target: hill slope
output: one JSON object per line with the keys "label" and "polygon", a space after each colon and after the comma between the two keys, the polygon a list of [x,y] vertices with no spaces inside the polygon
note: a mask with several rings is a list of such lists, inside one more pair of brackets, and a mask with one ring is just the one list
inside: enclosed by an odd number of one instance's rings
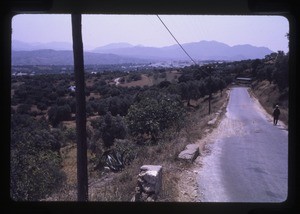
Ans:
{"label": "hill slope", "polygon": [[[190,56],[196,60],[230,60],[234,61],[238,60],[249,59],[264,58],[265,55],[272,53],[272,51],[265,47],[256,47],[248,44],[242,45],[230,46],[226,44],[220,42],[214,41],[199,41],[201,42],[186,43],[182,45],[184,49],[188,52]],[[107,46],[95,48],[92,52],[103,53],[107,53],[125,56],[129,56],[138,58],[161,59],[188,60],[187,56],[185,54],[181,48],[177,44],[175,45],[158,48],[141,46],[117,47],[112,46],[108,50]]]}
{"label": "hill slope", "polygon": [[[146,63],[152,61],[179,60],[190,60],[178,44],[159,48],[155,47],[136,46],[126,43],[112,43],[95,49],[89,52],[85,52],[85,64],[109,64],[132,63]],[[12,44],[12,64],[15,65],[69,65],[73,64],[73,57],[71,44],[69,43],[52,42],[43,44],[39,43],[26,43],[14,40]],[[182,44],[183,47],[194,60],[220,60],[239,61],[239,60],[263,58],[272,52],[271,50],[265,47],[256,47],[248,44],[232,46],[216,41],[202,41],[196,42]]]}
{"label": "hill slope", "polygon": [[[73,65],[73,52],[68,50],[64,51],[60,51],[45,49],[46,50],[23,51],[12,51],[12,65]],[[84,54],[84,60],[85,64],[111,64],[134,63],[144,63],[148,62],[147,60],[139,59],[132,57],[120,56],[113,54],[106,54],[86,52]]]}

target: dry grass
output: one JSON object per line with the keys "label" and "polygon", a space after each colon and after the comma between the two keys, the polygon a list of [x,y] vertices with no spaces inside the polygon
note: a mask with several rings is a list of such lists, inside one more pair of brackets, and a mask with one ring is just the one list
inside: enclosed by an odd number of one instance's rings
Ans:
{"label": "dry grass", "polygon": [[87,100],[91,98],[100,99],[101,97],[102,96],[98,93],[91,92],[90,94],[91,95],[87,97]]}
{"label": "dry grass", "polygon": [[87,78],[85,83],[87,87],[89,87],[93,86],[96,79],[96,77],[89,77],[91,78]]}
{"label": "dry grass", "polygon": [[[208,102],[206,97],[192,103],[199,106],[195,108],[190,108],[186,121],[185,126],[180,132],[175,132],[174,130],[170,130],[163,135],[157,145],[139,146],[135,146],[137,157],[133,162],[122,171],[117,173],[102,171],[94,171],[89,165],[89,201],[130,201],[134,194],[135,188],[137,184],[137,176],[142,165],[161,165],[163,172],[162,188],[157,200],[160,202],[173,202],[180,201],[180,188],[179,184],[180,178],[180,174],[190,167],[191,163],[178,160],[178,154],[184,149],[187,144],[195,143],[218,124],[211,125],[207,125],[208,121],[214,119],[217,115],[216,113],[226,104],[228,99],[224,91],[222,97],[219,92],[213,95],[211,114],[208,116]],[[72,201],[76,200],[76,145],[72,144],[62,149],[63,159],[63,169],[66,173],[67,177],[67,183],[60,193],[55,194],[45,200],[52,201]],[[87,158],[91,158],[90,153]]]}
{"label": "dry grass", "polygon": [[67,128],[74,129],[76,129],[76,121],[75,120],[72,120],[68,121],[62,121],[62,125]]}
{"label": "dry grass", "polygon": [[63,159],[62,166],[63,166],[62,170],[65,172],[67,179],[66,181],[67,185],[76,185],[77,183],[77,164],[76,160],[77,154],[77,149],[76,144],[72,144],[66,146],[61,149],[62,161]]}
{"label": "dry grass", "polygon": [[130,82],[122,83],[118,86],[128,87],[132,87],[139,86],[141,87],[146,86],[152,86],[153,84],[152,78],[151,78],[146,75],[142,74],[141,77],[143,79],[139,80]]}
{"label": "dry grass", "polygon": [[141,86],[139,87],[147,86],[151,86],[155,84],[159,84],[161,82],[165,80],[172,82],[177,80],[178,77],[180,77],[181,73],[177,72],[179,71],[173,70],[175,71],[170,71],[166,72],[166,77],[164,78],[157,78],[156,80],[152,77],[154,76],[148,76],[144,74],[141,75],[142,79],[137,81],[134,81],[127,83],[128,82],[122,83],[118,86],[128,87]]}
{"label": "dry grass", "polygon": [[288,126],[288,92],[280,92],[277,86],[276,85],[265,80],[265,81],[258,82],[254,82],[253,85],[251,92],[256,97],[267,112],[271,115],[275,105],[279,104],[281,112],[279,119],[280,120],[287,126]]}
{"label": "dry grass", "polygon": [[166,73],[166,76],[163,78],[158,77],[157,79],[154,79],[153,76],[151,77],[153,82],[153,84],[158,84],[163,81],[166,80],[172,83],[173,82],[175,81],[176,82],[181,75],[181,73],[175,70],[171,71],[167,71]]}

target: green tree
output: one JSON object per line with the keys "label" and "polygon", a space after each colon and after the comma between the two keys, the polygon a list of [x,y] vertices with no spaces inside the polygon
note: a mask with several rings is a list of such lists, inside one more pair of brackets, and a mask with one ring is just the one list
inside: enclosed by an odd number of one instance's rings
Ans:
{"label": "green tree", "polygon": [[274,80],[277,84],[279,88],[279,89],[283,90],[284,88],[288,87],[289,83],[289,78],[288,80],[289,72],[288,74],[289,70],[288,55],[285,55],[283,51],[278,51],[277,57],[276,60],[275,67],[273,75]]}
{"label": "green tree", "polygon": [[196,100],[200,98],[201,96],[200,85],[200,81],[194,80],[195,81],[191,81],[183,82],[179,83],[179,89],[182,101],[183,100],[187,100],[187,105],[190,106],[190,103],[191,99]]}
{"label": "green tree", "polygon": [[152,142],[156,144],[157,140],[158,134],[162,131],[172,126],[179,125],[179,123],[183,121],[183,116],[184,112],[182,104],[175,96],[167,95],[161,95],[156,98],[149,97],[145,97],[138,102],[133,104],[129,109],[127,116],[126,116],[128,127],[132,135],[136,137],[142,137],[146,135],[150,137]]}
{"label": "green tree", "polygon": [[54,192],[60,188],[65,180],[65,176],[61,169],[61,159],[59,155],[60,143],[58,139],[51,132],[45,119],[37,121],[26,115],[20,115],[16,114],[12,116],[11,123],[10,173],[10,186],[11,196],[13,200],[22,201],[34,201],[39,200]]}
{"label": "green tree", "polygon": [[108,106],[109,104],[107,99],[100,99],[99,103],[98,101],[97,110],[98,114],[101,115],[101,116],[106,114],[108,110]]}
{"label": "green tree", "polygon": [[57,106],[52,106],[48,111],[48,117],[49,121],[53,127],[55,127],[62,121],[70,120],[71,118],[71,110],[70,106],[66,104],[67,105]]}
{"label": "green tree", "polygon": [[255,77],[257,74],[257,70],[258,66],[262,64],[261,60],[259,59],[255,59],[251,64],[252,71],[252,75]]}
{"label": "green tree", "polygon": [[100,138],[104,141],[103,142],[106,147],[109,147],[113,145],[115,139],[123,139],[126,137],[127,133],[127,129],[122,117],[118,115],[116,117],[112,116],[110,112],[108,112],[105,116],[98,119],[92,121],[91,123],[92,127],[96,130],[95,136],[96,138]]}
{"label": "green tree", "polygon": [[27,104],[20,104],[17,108],[17,113],[22,114],[29,114],[30,113],[31,105]]}

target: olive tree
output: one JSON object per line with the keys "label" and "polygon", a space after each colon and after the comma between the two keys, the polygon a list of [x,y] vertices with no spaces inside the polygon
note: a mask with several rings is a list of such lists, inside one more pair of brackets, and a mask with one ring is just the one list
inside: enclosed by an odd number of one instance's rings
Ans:
{"label": "olive tree", "polygon": [[182,121],[184,112],[182,104],[176,96],[166,95],[161,95],[156,98],[150,97],[146,97],[131,106],[126,117],[127,121],[128,127],[132,135],[136,137],[141,137],[146,135],[150,137],[153,143],[157,142],[157,138],[159,133],[164,130],[174,125],[178,125]]}
{"label": "olive tree", "polygon": [[12,199],[19,201],[35,201],[43,198],[57,190],[62,186],[65,176],[61,168],[61,160],[59,150],[61,145],[59,139],[52,133],[45,119],[37,121],[28,115],[13,114],[11,122],[10,169],[10,190]]}
{"label": "olive tree", "polygon": [[91,124],[95,131],[95,140],[102,139],[103,142],[106,147],[109,147],[113,145],[115,139],[123,139],[126,137],[127,131],[126,125],[124,122],[122,117],[118,115],[113,117],[109,111],[105,116],[91,121]]}

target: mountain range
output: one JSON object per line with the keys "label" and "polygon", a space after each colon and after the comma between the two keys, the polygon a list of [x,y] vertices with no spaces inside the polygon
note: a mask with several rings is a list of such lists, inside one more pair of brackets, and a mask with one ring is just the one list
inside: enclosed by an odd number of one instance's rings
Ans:
{"label": "mountain range", "polygon": [[[162,47],[148,47],[140,45],[136,46],[126,43],[114,43],[85,51],[85,64],[108,64],[131,63],[143,63],[156,61],[177,60],[189,60],[189,58],[178,44],[174,45]],[[15,65],[44,64],[51,64],[56,65],[65,64],[73,64],[72,45],[71,43],[60,42],[42,43],[26,43],[15,40],[12,41],[12,64]],[[195,60],[221,60],[236,61],[248,59],[264,58],[267,55],[273,52],[273,51],[266,47],[258,47],[247,44],[241,45],[230,46],[224,43],[213,41],[201,41],[182,44],[182,46],[187,53]]]}
{"label": "mountain range", "polygon": [[[73,65],[73,52],[70,50],[63,50],[41,49],[43,50],[21,51],[12,51],[12,65]],[[113,54],[103,54],[99,53],[85,52],[84,55],[84,63],[89,65],[96,64],[113,64],[136,63],[148,63],[151,61],[136,58],[132,57],[120,56]]]}

